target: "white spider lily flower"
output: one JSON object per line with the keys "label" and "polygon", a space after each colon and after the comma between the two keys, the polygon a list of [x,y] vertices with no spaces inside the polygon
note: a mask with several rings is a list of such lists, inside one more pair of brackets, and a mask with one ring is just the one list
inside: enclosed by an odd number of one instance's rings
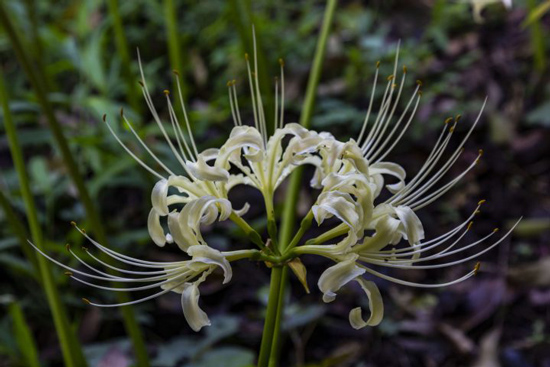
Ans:
{"label": "white spider lily flower", "polygon": [[[43,256],[58,265],[67,270],[66,275],[78,282],[95,288],[117,292],[140,292],[160,288],[161,291],[128,302],[108,304],[93,302],[85,298],[82,299],[88,304],[99,307],[116,307],[140,303],[156,298],[169,292],[181,293],[182,310],[186,319],[193,330],[198,331],[203,327],[210,324],[207,316],[198,306],[199,291],[198,287],[212,272],[218,268],[222,269],[224,277],[223,284],[229,283],[232,276],[232,270],[228,258],[232,256],[238,258],[243,255],[237,251],[223,253],[208,246],[198,245],[190,247],[186,252],[192,256],[190,260],[171,262],[145,261],[119,253],[104,246],[95,241],[82,229],[75,225],[76,229],[90,241],[95,247],[113,260],[140,270],[131,270],[109,264],[92,254],[85,246],[82,250],[88,255],[91,262],[96,262],[109,270],[114,271],[123,275],[116,275],[100,270],[78,255],[67,245],[68,252],[77,259],[80,264],[91,272],[86,272],[66,265],[56,260],[39,249],[29,241],[30,245]],[[128,287],[112,286],[114,285],[137,284],[141,285]],[[112,285],[101,285],[102,282]]]}

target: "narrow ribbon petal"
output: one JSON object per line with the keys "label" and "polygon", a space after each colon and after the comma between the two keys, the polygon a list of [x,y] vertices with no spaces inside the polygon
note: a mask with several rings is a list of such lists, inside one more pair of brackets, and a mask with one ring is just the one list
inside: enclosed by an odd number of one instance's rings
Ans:
{"label": "narrow ribbon petal", "polygon": [[366,326],[375,326],[379,324],[383,318],[384,312],[384,307],[382,298],[379,290],[375,283],[371,281],[368,281],[360,277],[355,279],[361,286],[367,295],[369,302],[369,307],[371,314],[368,320],[366,322],[362,317],[362,312],[361,307],[354,308],[349,314],[349,319],[351,326],[355,329],[360,329]]}
{"label": "narrow ribbon petal", "polygon": [[330,267],[323,272],[319,279],[318,284],[319,289],[323,292],[323,301],[326,303],[332,302],[336,297],[336,293],[341,287],[357,277],[365,273],[365,269],[360,268],[355,262],[358,257],[356,254],[351,254],[346,257],[346,259]]}

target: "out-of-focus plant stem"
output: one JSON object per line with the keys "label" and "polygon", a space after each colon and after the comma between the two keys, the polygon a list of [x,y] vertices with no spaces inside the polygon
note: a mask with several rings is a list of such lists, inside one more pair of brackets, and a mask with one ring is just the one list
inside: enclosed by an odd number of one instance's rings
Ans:
{"label": "out-of-focus plant stem", "polygon": [[[86,366],[86,362],[83,355],[81,347],[77,338],[70,326],[66,311],[62,302],[47,260],[43,256],[38,256],[38,266],[42,280],[42,284],[48,301],[59,340],[65,365],[69,367],[75,367]],[[14,165],[18,175],[20,187],[34,244],[40,249],[44,249],[43,242],[42,233],[33,196],[31,191],[22,151],[17,136],[15,125],[11,117],[11,113],[9,107],[9,98],[6,91],[3,74],[0,70],[0,96],[4,117],[4,124]]]}
{"label": "out-of-focus plant stem", "polygon": [[[185,71],[183,67],[181,55],[181,40],[178,33],[177,20],[177,10],[173,0],[164,0],[164,12],[167,34],[170,65],[173,70],[177,70],[184,79]],[[184,99],[187,95],[186,90],[186,83],[180,83],[180,85]],[[177,103],[173,106],[178,109],[182,109]],[[173,90],[175,91],[177,87],[175,80],[174,83]]]}
{"label": "out-of-focus plant stem", "polygon": [[115,37],[115,42],[117,51],[122,63],[122,73],[126,83],[126,92],[131,108],[138,114],[141,110],[141,98],[137,82],[132,73],[128,44],[119,10],[118,0],[107,0],[109,16],[111,18],[113,30]]}
{"label": "out-of-focus plant stem", "polygon": [[17,238],[21,245],[22,251],[28,261],[32,264],[34,272],[35,279],[41,283],[41,279],[38,275],[39,268],[38,264],[34,250],[27,245],[27,239],[29,238],[27,230],[24,225],[20,222],[16,213],[13,209],[8,198],[5,194],[1,188],[0,191],[0,205],[11,228],[14,234]]}
{"label": "out-of-focus plant stem", "polygon": [[[81,202],[83,203],[89,223],[95,232],[97,238],[100,243],[107,244],[107,238],[104,232],[99,215],[85,185],[84,180],[78,169],[78,168],[62,131],[62,127],[57,120],[53,108],[48,99],[44,79],[33,66],[33,62],[22,45],[23,44],[13,24],[2,3],[0,3],[0,23],[2,23],[18,59],[26,74],[36,94],[39,103],[45,116],[56,143],[62,155],[63,159],[71,178],[78,190]],[[133,308],[131,306],[121,307],[121,312],[123,317],[126,330],[133,343],[137,361],[137,366],[144,367],[149,365],[146,348],[140,328],[137,322]],[[117,292],[117,298],[121,303],[129,300],[128,295],[123,292]],[[39,257],[39,261],[45,261],[44,257]]]}
{"label": "out-of-focus plant stem", "polygon": [[[271,280],[268,307],[260,355],[258,362],[258,367],[278,367],[281,344],[281,328],[284,312],[284,296],[288,279],[288,266],[281,268],[273,268]],[[315,102],[317,89],[320,79],[325,52],[329,34],[337,3],[337,0],[328,0],[310,74],[299,123],[308,129],[311,124],[311,119]],[[304,171],[300,167],[292,174],[285,200],[285,208],[282,216],[279,243],[283,252],[290,243],[296,226],[296,205]],[[273,334],[270,338],[264,338],[267,329]],[[269,346],[264,344],[271,342]],[[273,312],[275,316],[273,321]],[[278,291],[274,288],[278,287]]]}
{"label": "out-of-focus plant stem", "polygon": [[[534,18],[529,24],[531,35],[531,45],[533,50],[534,58],[534,65],[537,70],[542,72],[546,69],[546,65],[545,42],[541,26],[540,19]],[[527,6],[530,13],[537,11],[537,4],[536,0],[527,0]]]}
{"label": "out-of-focus plant stem", "polygon": [[39,356],[35,341],[28,325],[22,308],[17,302],[13,302],[7,307],[12,320],[13,326],[14,337],[17,343],[18,347],[26,366],[31,367],[40,367]]}

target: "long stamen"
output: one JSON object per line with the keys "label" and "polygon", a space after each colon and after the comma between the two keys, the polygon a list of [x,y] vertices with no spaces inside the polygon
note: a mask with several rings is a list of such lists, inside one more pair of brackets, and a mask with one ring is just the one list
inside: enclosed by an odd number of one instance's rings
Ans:
{"label": "long stamen", "polygon": [[183,94],[181,89],[179,77],[180,77],[179,73],[175,70],[174,69],[174,73],[176,76],[176,81],[178,92],[180,103],[184,117],[184,118],[186,125],[189,138],[196,158],[199,154],[197,150],[189,120],[186,109],[185,104],[183,100]]}
{"label": "long stamen", "polygon": [[[464,251],[484,241],[496,233],[499,229],[494,229],[492,233],[477,241],[462,248],[440,254],[436,254],[431,257],[422,258],[414,260],[404,261],[403,260],[397,261],[379,262],[377,259],[376,264],[391,267],[398,267],[412,269],[427,269],[447,267],[459,264],[479,257],[497,246],[508,237],[517,226],[522,219],[522,216],[518,220],[504,236],[494,243],[486,248],[468,257],[451,262],[441,264],[429,265],[400,265],[400,261],[409,264],[432,260],[444,257]],[[360,259],[363,261],[367,262],[367,259]]]}
{"label": "long stamen", "polygon": [[[164,93],[166,97],[170,120],[172,125],[172,128],[176,137],[177,143],[181,153],[183,157],[186,161],[189,160],[195,162],[196,160],[186,140],[177,117],[169,96],[169,91],[165,89]],[[182,146],[182,140],[185,148],[185,152]]]}
{"label": "long stamen", "polygon": [[166,131],[154,106],[152,99],[148,90],[146,81],[144,75],[140,55],[138,49],[138,63],[142,80],[139,84],[142,86],[142,92],[151,113],[153,117],[170,148],[172,152],[184,169],[186,168],[185,162],[172,143]]}
{"label": "long stamen", "polygon": [[240,111],[239,109],[237,92],[236,87],[236,80],[233,80],[232,83],[233,96],[236,113],[239,127],[240,126],[242,126],[242,120],[240,115]]}
{"label": "long stamen", "polygon": [[366,130],[370,116],[373,104],[376,89],[379,72],[380,61],[378,61],[376,65],[376,69],[375,74],[373,85],[371,92],[371,95],[367,112],[360,132],[359,136],[357,140],[357,144],[360,145],[364,134]]}
{"label": "long stamen", "polygon": [[229,100],[230,104],[230,107],[233,120],[235,126],[240,126],[236,116],[235,106],[234,106],[232,90],[232,81],[228,81],[227,83]]}
{"label": "long stamen", "polygon": [[106,120],[106,115],[103,115],[103,120],[106,124],[109,130],[113,136],[121,146],[135,161],[152,174],[156,176],[160,179],[163,179],[164,177],[146,164],[131,151],[120,139],[116,134],[110,125]]}
{"label": "long stamen", "polygon": [[280,115],[279,128],[283,128],[284,126],[284,114],[285,96],[284,91],[285,93],[284,78],[284,65],[285,65],[284,61],[281,57],[279,60],[280,68],[281,89],[281,93],[280,100],[281,98]]}
{"label": "long stamen", "polygon": [[392,282],[398,284],[412,287],[425,288],[435,288],[444,287],[459,283],[475,275],[478,270],[478,265],[471,271],[465,275],[459,278],[449,282],[444,283],[432,284],[426,284],[407,281],[386,275],[363,265],[358,265],[364,269],[368,272],[376,276],[381,278]]}

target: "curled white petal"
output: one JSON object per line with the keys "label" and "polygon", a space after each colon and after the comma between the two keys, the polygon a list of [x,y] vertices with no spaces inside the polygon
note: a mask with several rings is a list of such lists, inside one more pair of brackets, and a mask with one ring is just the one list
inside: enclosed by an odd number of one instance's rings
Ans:
{"label": "curled white petal", "polygon": [[163,229],[160,223],[160,217],[156,209],[152,208],[149,214],[147,223],[148,229],[149,234],[155,244],[161,247],[165,245],[166,241],[166,237]]}
{"label": "curled white petal", "polygon": [[369,308],[371,313],[369,318],[366,322],[362,316],[362,311],[360,306],[351,310],[349,314],[349,319],[351,326],[355,329],[360,329],[366,326],[375,326],[379,324],[383,318],[384,312],[384,307],[382,298],[379,290],[375,283],[371,281],[368,281],[360,277],[355,279],[361,286],[367,295],[369,302]]}
{"label": "curled white petal", "polygon": [[232,276],[232,269],[228,260],[223,256],[221,252],[208,246],[204,245],[190,246],[187,251],[192,258],[190,265],[189,265],[192,270],[195,263],[199,263],[219,266],[223,270],[224,274],[224,279],[223,284],[227,283],[231,280]]}
{"label": "curled white petal", "polygon": [[155,185],[152,191],[151,196],[151,200],[153,208],[161,215],[163,216],[167,215],[169,211],[168,208],[167,197],[169,185],[167,179],[160,179]]}
{"label": "curled white petal", "polygon": [[332,302],[336,297],[336,293],[341,287],[357,277],[365,273],[365,269],[360,268],[355,262],[358,257],[356,254],[349,254],[344,260],[330,267],[323,272],[319,279],[318,284],[319,289],[323,292],[323,301],[326,303]]}
{"label": "curled white petal", "polygon": [[394,177],[400,180],[396,183],[387,185],[386,186],[391,193],[395,193],[404,187],[405,184],[404,181],[406,177],[406,173],[404,169],[400,165],[390,162],[379,162],[372,165],[371,164],[369,173],[373,175],[389,175]]}
{"label": "curled white petal", "polygon": [[419,243],[424,237],[424,230],[421,221],[411,208],[406,206],[399,206],[395,208],[395,212],[398,217],[403,225],[405,237],[411,245]]}
{"label": "curled white petal", "polygon": [[186,166],[193,175],[200,180],[207,181],[219,181],[226,182],[229,178],[229,172],[225,169],[219,167],[211,166],[207,164],[205,158],[200,154],[199,154],[196,162],[186,162]]}
{"label": "curled white petal", "polygon": [[201,330],[202,327],[211,325],[210,321],[207,315],[199,306],[199,302],[200,292],[198,286],[201,282],[196,282],[192,283],[186,283],[183,285],[183,289],[181,297],[181,303],[184,315],[187,322],[192,329],[197,332]]}

